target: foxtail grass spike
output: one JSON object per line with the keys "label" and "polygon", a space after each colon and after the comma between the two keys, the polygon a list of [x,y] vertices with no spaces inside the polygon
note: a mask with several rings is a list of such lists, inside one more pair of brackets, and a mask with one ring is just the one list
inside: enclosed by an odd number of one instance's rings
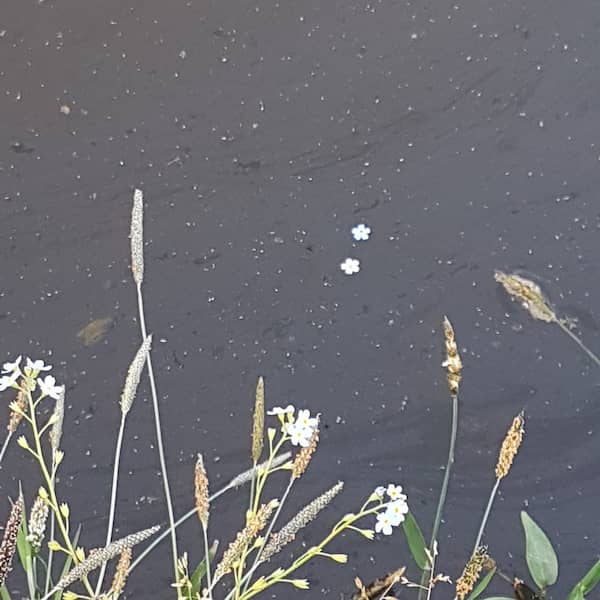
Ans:
{"label": "foxtail grass spike", "polygon": [[497,479],[501,479],[507,476],[514,460],[517,454],[523,439],[524,431],[524,415],[522,411],[520,414],[515,417],[504,439],[500,450],[495,472]]}
{"label": "foxtail grass spike", "polygon": [[3,585],[9,572],[12,568],[12,562],[17,546],[17,537],[23,516],[24,504],[22,494],[20,494],[17,500],[13,505],[5,527],[2,542],[0,546],[0,587]]}
{"label": "foxtail grass spike", "polygon": [[278,553],[288,544],[293,542],[298,532],[314,520],[323,509],[327,507],[343,488],[344,483],[340,481],[331,488],[316,498],[308,504],[301,510],[285,525],[277,532],[272,535],[265,545],[260,558],[260,563],[270,560],[271,557]]}
{"label": "foxtail grass spike", "polygon": [[132,549],[130,547],[124,549],[120,556],[115,572],[110,590],[109,597],[113,600],[117,600],[125,586],[129,567],[131,563],[132,555]]}
{"label": "foxtail grass spike", "polygon": [[54,415],[55,421],[50,430],[49,437],[52,450],[54,455],[59,450],[62,437],[64,416],[65,392],[65,386],[63,385],[58,395],[54,410]]}
{"label": "foxtail grass spike", "polygon": [[135,356],[129,367],[125,382],[121,396],[121,410],[125,416],[130,410],[134,400],[148,353],[151,347],[152,335],[148,335],[143,342],[137,351]]}
{"label": "foxtail grass spike", "polygon": [[462,574],[456,582],[455,594],[458,600],[463,600],[471,593],[478,581],[485,564],[488,562],[487,548],[479,546],[475,551],[467,563]]}
{"label": "foxtail grass spike", "polygon": [[307,469],[309,464],[316,449],[319,439],[319,430],[317,425],[312,434],[308,446],[302,447],[294,459],[292,467],[292,478],[297,479],[301,477]]}
{"label": "foxtail grass spike", "polygon": [[120,554],[122,554],[126,549],[131,548],[150,537],[160,529],[159,525],[149,528],[127,536],[113,542],[107,546],[93,553],[77,565],[56,584],[54,591],[63,590],[83,578],[91,572]]}
{"label": "foxtail grass spike", "polygon": [[449,389],[452,396],[456,396],[458,393],[462,370],[462,362],[460,357],[455,339],[454,330],[451,323],[447,317],[444,317],[443,323],[446,351],[446,359],[443,364],[447,369],[447,377]]}
{"label": "foxtail grass spike", "polygon": [[27,524],[28,535],[27,540],[31,545],[35,552],[39,553],[45,534],[47,519],[49,511],[49,506],[48,501],[38,494],[31,509],[29,520]]}
{"label": "foxtail grass spike", "polygon": [[522,306],[527,310],[534,319],[543,321],[549,323],[554,323],[558,322],[558,318],[544,296],[539,285],[532,281],[516,274],[508,274],[501,271],[497,270],[494,275],[496,281],[501,284],[510,296],[521,302]]}
{"label": "foxtail grass spike", "polygon": [[131,265],[133,277],[136,285],[141,286],[143,281],[144,273],[143,233],[143,192],[139,189],[135,189],[133,197],[133,206],[131,218],[131,228],[130,232],[131,246]]}
{"label": "foxtail grass spike", "polygon": [[[265,460],[260,464],[245,471],[235,476],[230,482],[227,487],[238,487],[246,483],[250,482],[255,474],[262,469],[265,469],[269,464],[269,460]],[[291,452],[286,452],[277,456],[271,460],[270,468],[275,469],[289,460],[291,456]]]}
{"label": "foxtail grass spike", "polygon": [[198,453],[198,456],[195,468],[195,494],[196,510],[200,521],[204,528],[207,527],[209,515],[209,484],[204,464],[202,455]]}
{"label": "foxtail grass spike", "polygon": [[258,380],[255,396],[255,404],[253,420],[252,443],[252,459],[254,464],[257,464],[260,458],[262,452],[264,441],[264,426],[265,412],[264,401],[265,397],[264,392],[264,381],[262,375]]}
{"label": "foxtail grass spike", "polygon": [[10,434],[15,432],[23,417],[27,409],[28,401],[26,393],[21,389],[19,389],[15,401],[11,405],[10,419],[7,428]]}
{"label": "foxtail grass spike", "polygon": [[278,500],[272,500],[268,503],[262,505],[256,513],[251,515],[245,527],[236,535],[236,539],[231,543],[225,552],[221,561],[217,566],[215,570],[212,585],[213,587],[223,576],[232,571],[234,565],[241,555],[244,548],[251,544],[256,537],[265,527],[273,511],[278,504]]}

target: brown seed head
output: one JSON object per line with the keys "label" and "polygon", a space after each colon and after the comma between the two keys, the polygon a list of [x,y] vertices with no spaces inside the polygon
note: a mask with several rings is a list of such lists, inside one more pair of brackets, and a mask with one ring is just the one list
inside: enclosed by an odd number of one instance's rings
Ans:
{"label": "brown seed head", "polygon": [[195,468],[195,496],[196,510],[200,521],[203,527],[206,528],[208,523],[209,511],[209,485],[207,476],[203,461],[203,456],[199,453]]}
{"label": "brown seed head", "polygon": [[502,285],[509,295],[522,303],[523,307],[527,310],[533,318],[539,320],[550,323],[559,321],[556,315],[549,305],[543,294],[539,285],[532,281],[515,274],[507,274],[501,271],[495,271],[494,277],[496,281]]}
{"label": "brown seed head", "polygon": [[148,335],[138,349],[129,367],[122,392],[120,404],[123,415],[127,415],[133,404],[143,369],[146,363],[147,357],[151,347],[152,339],[152,335]]}
{"label": "brown seed head", "polygon": [[496,479],[501,479],[508,475],[510,468],[522,442],[524,431],[524,415],[522,411],[520,414],[515,417],[503,441],[500,451],[498,461],[495,469]]}
{"label": "brown seed head", "polygon": [[15,432],[23,417],[23,415],[26,411],[28,403],[28,399],[26,394],[23,389],[19,389],[15,401],[14,408],[11,407],[10,420],[7,429],[11,434]]}
{"label": "brown seed head", "polygon": [[292,478],[297,479],[301,477],[307,469],[309,464],[316,449],[319,439],[319,430],[317,425],[312,434],[308,446],[302,448],[295,457],[292,467]]}
{"label": "brown seed head", "polygon": [[130,547],[124,549],[120,556],[115,572],[115,573],[111,587],[109,596],[112,600],[116,600],[122,592],[125,586],[129,567],[132,559],[132,549]]}
{"label": "brown seed head", "polygon": [[53,453],[54,456],[59,449],[63,431],[63,430],[65,395],[65,386],[63,385],[60,390],[58,398],[55,404],[54,415],[56,420],[52,426],[49,435],[50,442]]}
{"label": "brown seed head", "polygon": [[446,351],[446,359],[443,364],[447,369],[447,377],[449,389],[452,396],[456,396],[458,393],[462,369],[462,362],[460,357],[455,339],[454,330],[451,323],[447,317],[444,317],[443,323]]}
{"label": "brown seed head", "polygon": [[252,442],[252,459],[254,464],[257,464],[260,458],[262,452],[264,441],[264,421],[265,417],[264,398],[264,382],[263,377],[259,377],[256,389],[255,398],[255,404],[253,421]]}
{"label": "brown seed head", "polygon": [[133,199],[133,205],[131,219],[130,240],[131,238],[131,265],[133,277],[135,282],[138,286],[142,283],[144,275],[143,230],[143,192],[139,189],[135,189]]}
{"label": "brown seed head", "polygon": [[0,588],[4,583],[6,578],[12,567],[12,561],[17,545],[17,537],[21,523],[24,507],[23,497],[20,493],[17,500],[13,505],[5,527],[4,534],[0,548]]}
{"label": "brown seed head", "polygon": [[229,545],[215,571],[213,577],[213,586],[225,575],[232,571],[234,565],[241,555],[243,551],[256,537],[264,528],[273,511],[278,504],[278,500],[271,500],[270,502],[261,506],[257,512],[251,515],[245,527],[236,535],[236,539]]}
{"label": "brown seed head", "polygon": [[479,578],[484,565],[487,559],[487,548],[479,546],[471,557],[465,567],[461,576],[456,582],[456,596],[459,600],[463,600],[471,593]]}

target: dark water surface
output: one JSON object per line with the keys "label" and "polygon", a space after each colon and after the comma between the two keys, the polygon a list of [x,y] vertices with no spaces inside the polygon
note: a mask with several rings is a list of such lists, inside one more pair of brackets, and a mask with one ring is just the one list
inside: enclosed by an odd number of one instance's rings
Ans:
{"label": "dark water surface", "polygon": [[[412,509],[429,531],[446,454],[450,407],[442,367],[441,317],[448,314],[456,328],[465,363],[456,469],[440,539],[441,569],[456,577],[470,549],[490,486],[498,446],[512,417],[525,407],[528,436],[502,492],[485,539],[506,573],[525,575],[519,513],[524,506],[546,528],[562,557],[559,598],[598,554],[600,531],[597,518],[600,372],[557,328],[534,322],[496,288],[493,269],[520,269],[538,276],[560,312],[579,317],[580,331],[590,347],[600,349],[598,258],[600,166],[600,14],[596,0],[366,2],[158,1],[3,0],[0,9],[0,224],[0,360],[22,353],[49,360],[68,391],[61,493],[70,500],[73,519],[83,522],[86,547],[102,544],[122,381],[139,340],[127,238],[133,186],[145,189],[147,256],[145,289],[176,513],[191,507],[195,453],[203,451],[214,486],[247,467],[253,389],[258,375],[266,376],[268,405],[293,403],[324,414],[321,448],[289,507],[289,512],[342,477],[348,484],[322,522],[355,508],[375,485],[397,480],[406,487]],[[166,520],[147,388],[145,384],[127,429],[117,523],[123,534]],[[351,591],[355,573],[368,580],[408,560],[399,534],[373,543],[351,536],[333,547],[350,551],[350,569],[322,562],[302,570],[314,587],[305,598]],[[128,597],[169,597],[169,548],[166,543],[131,578]],[[239,525],[246,494],[229,494],[213,508],[213,532],[225,542]],[[36,471],[12,444],[1,477],[4,513],[19,479]],[[107,335],[86,346],[77,334],[90,320],[112,318]],[[195,522],[179,538],[195,562],[200,556],[200,531]],[[349,229],[361,221],[373,228],[370,241],[354,244]],[[338,266],[347,256],[361,259],[361,273],[346,277]],[[307,544],[315,543],[323,529],[307,530]],[[24,483],[30,499],[36,486],[29,477]],[[294,593],[279,587],[279,599]]]}

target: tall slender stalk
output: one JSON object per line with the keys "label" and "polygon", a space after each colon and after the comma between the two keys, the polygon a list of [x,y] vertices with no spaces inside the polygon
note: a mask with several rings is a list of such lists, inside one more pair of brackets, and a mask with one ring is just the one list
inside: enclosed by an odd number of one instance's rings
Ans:
{"label": "tall slender stalk", "polygon": [[583,343],[579,337],[572,332],[562,319],[557,319],[556,322],[563,332],[567,334],[586,354],[597,366],[600,366],[600,358],[594,353]]}
{"label": "tall slender stalk", "polygon": [[6,436],[5,440],[0,451],[0,464],[1,464],[5,453],[11,439],[13,432],[9,431]]}
{"label": "tall slender stalk", "polygon": [[[143,226],[143,192],[137,188],[134,192],[131,222],[131,266],[133,278],[136,284],[139,321],[142,339],[147,340],[147,332],[142,287],[144,275]],[[178,556],[177,541],[173,509],[163,443],[158,397],[150,352],[146,356],[146,361],[151,391],[158,451],[168,516],[172,551],[173,571],[176,581],[178,572],[177,565]],[[182,595],[178,587],[178,596]]]}
{"label": "tall slender stalk", "polygon": [[498,490],[501,479],[497,478],[490,494],[486,508],[478,531],[473,549],[471,555],[475,554],[476,551],[480,545],[484,532],[493,504],[495,498]]}

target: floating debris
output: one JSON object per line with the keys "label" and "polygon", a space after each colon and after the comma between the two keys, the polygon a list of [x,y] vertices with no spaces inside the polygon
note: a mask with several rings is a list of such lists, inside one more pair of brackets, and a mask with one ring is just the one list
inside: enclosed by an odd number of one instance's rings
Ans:
{"label": "floating debris", "polygon": [[361,223],[353,227],[351,231],[353,237],[355,241],[367,241],[371,234],[371,228],[365,224]]}
{"label": "floating debris", "polygon": [[105,318],[95,319],[78,331],[77,336],[86,347],[96,344],[103,339],[113,323],[113,320],[110,316]]}
{"label": "floating debris", "polygon": [[350,258],[346,258],[340,265],[341,270],[347,275],[352,275],[360,271],[360,262],[358,259]]}

